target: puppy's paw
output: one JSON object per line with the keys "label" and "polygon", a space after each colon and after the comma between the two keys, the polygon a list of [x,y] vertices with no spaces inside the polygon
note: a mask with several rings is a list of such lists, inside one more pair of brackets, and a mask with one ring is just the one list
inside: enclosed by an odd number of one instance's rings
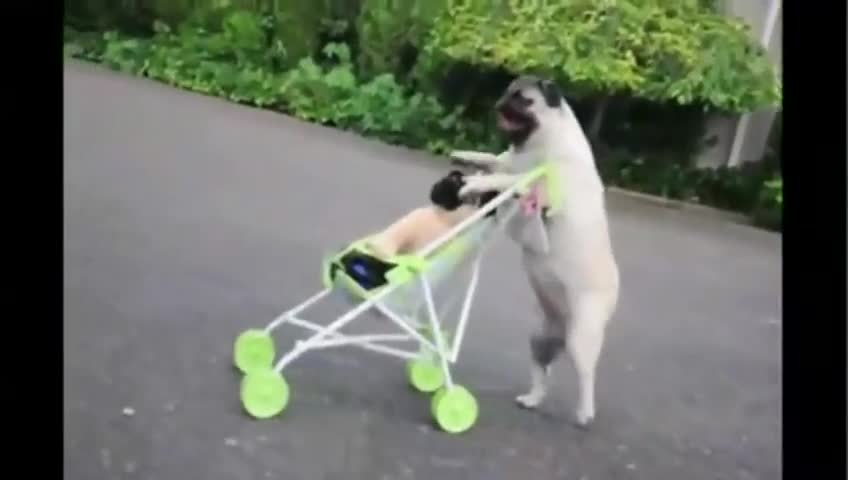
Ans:
{"label": "puppy's paw", "polygon": [[538,407],[542,402],[544,395],[533,392],[529,392],[529,393],[518,396],[515,400],[518,405],[523,408],[530,409],[534,409]]}

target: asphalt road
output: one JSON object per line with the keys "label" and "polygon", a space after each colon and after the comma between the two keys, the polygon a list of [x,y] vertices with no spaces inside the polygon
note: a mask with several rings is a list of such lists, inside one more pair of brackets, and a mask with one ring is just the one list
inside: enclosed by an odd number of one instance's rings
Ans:
{"label": "asphalt road", "polygon": [[[281,418],[260,422],[243,415],[238,399],[238,378],[231,365],[231,344],[241,330],[264,323],[318,289],[321,255],[425,202],[428,186],[445,171],[438,160],[340,132],[69,62],[65,67],[64,388],[64,464],[68,480],[133,478],[157,480],[482,479],[664,480],[777,479],[781,477],[781,238],[760,230],[619,200],[611,201],[612,229],[624,285],[619,310],[610,327],[598,379],[598,420],[588,433],[570,425],[576,382],[568,362],[561,363],[551,395],[541,412],[519,410],[511,399],[527,385],[527,335],[535,326],[534,307],[512,244],[500,241],[489,260],[455,377],[477,394],[482,409],[478,425],[466,435],[448,436],[431,426],[427,399],[409,390],[400,361],[355,350],[329,350],[304,356],[285,371],[294,397]],[[283,344],[304,333],[287,328],[278,337]]]}

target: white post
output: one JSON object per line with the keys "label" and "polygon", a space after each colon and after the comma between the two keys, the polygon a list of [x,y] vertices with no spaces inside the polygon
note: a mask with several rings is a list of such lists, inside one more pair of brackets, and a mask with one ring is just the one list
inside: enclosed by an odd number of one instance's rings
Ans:
{"label": "white post", "polygon": [[[750,114],[744,114],[738,123],[735,132],[730,154],[727,161],[727,166],[734,167],[740,163],[740,159],[742,144],[750,122]],[[772,36],[780,10],[781,4],[781,0],[770,0],[765,23],[760,40],[760,42],[767,50],[771,42]]]}

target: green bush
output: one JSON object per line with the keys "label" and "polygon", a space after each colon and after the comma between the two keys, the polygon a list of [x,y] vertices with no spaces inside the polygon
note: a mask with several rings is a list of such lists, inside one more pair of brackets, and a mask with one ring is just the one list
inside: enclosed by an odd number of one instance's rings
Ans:
{"label": "green bush", "polygon": [[345,32],[351,27],[351,22],[358,11],[359,0],[276,0],[270,12],[275,20],[274,36],[286,46],[292,66],[302,58],[319,54],[325,40],[333,40],[337,37],[343,37]]}
{"label": "green bush", "polygon": [[[674,110],[673,103],[730,111],[746,110],[779,100],[781,89],[773,70],[759,48],[751,42],[744,25],[716,13],[715,0],[596,0],[566,0],[558,2],[532,2],[513,0],[273,0],[173,0],[139,0],[117,4],[98,0],[66,0],[66,4],[85,14],[137,18],[136,25],[158,17],[173,26],[188,18],[191,26],[218,30],[226,17],[243,7],[266,19],[269,39],[265,48],[274,50],[278,68],[292,68],[302,58],[318,55],[326,43],[344,42],[351,46],[357,77],[366,79],[391,72],[400,84],[435,96],[450,109],[461,108],[465,120],[479,125],[491,115],[490,106],[512,74],[530,71],[553,76],[562,82],[571,101],[587,108],[581,118],[594,145],[635,148],[623,139],[647,138],[659,123],[676,145],[678,156],[688,162],[702,146],[704,115],[682,124],[665,118],[686,114],[686,109]],[[629,104],[643,100],[667,106],[649,121],[630,119]],[[112,18],[112,26],[123,31],[124,24]],[[623,132],[620,125],[628,125],[628,132]]]}
{"label": "green bush", "polygon": [[514,0],[482,3],[474,0],[456,0],[437,20],[424,48],[419,73],[431,82],[445,77],[454,64],[469,64],[485,70],[504,68],[513,73],[537,73],[557,79],[571,97],[597,99],[597,111],[588,131],[595,138],[602,127],[604,114],[609,99],[624,96],[663,103],[672,102],[682,105],[696,105],[706,110],[738,113],[780,103],[782,91],[779,79],[762,49],[752,41],[744,24],[714,12],[695,1],[637,0],[604,1],[600,0],[569,0],[558,2],[525,2]]}
{"label": "green bush", "polygon": [[452,148],[495,149],[492,137],[486,136],[487,131],[461,122],[458,111],[448,111],[433,96],[408,92],[388,72],[363,82],[355,76],[349,48],[343,44],[327,44],[318,58],[304,57],[291,70],[283,71],[274,68],[276,57],[283,51],[265,50],[261,47],[267,40],[261,27],[265,23],[260,16],[244,12],[233,12],[224,19],[222,32],[211,32],[201,27],[183,26],[174,33],[166,24],[158,23],[152,38],[133,38],[110,31],[96,37],[67,30],[65,49],[69,55],[101,62],[120,71],[147,76],[185,89],[226,98],[241,103],[283,111],[305,120],[356,131],[391,143],[443,153]]}
{"label": "green bush", "polygon": [[764,183],[756,206],[751,213],[753,219],[756,225],[775,230],[782,230],[782,210],[783,206],[782,177],[779,174],[772,179]]}
{"label": "green bush", "polygon": [[[653,102],[634,98],[618,98],[609,102],[606,112],[603,127],[598,133],[595,143],[596,150],[603,155],[605,149],[623,149],[635,156],[658,157],[670,159],[682,166],[692,166],[699,154],[714,143],[715,139],[706,137],[707,118],[701,109],[695,106],[682,106],[674,104]],[[591,125],[597,104],[589,101],[572,102],[579,117],[584,125]]]}
{"label": "green bush", "polygon": [[153,19],[145,15],[140,9],[117,2],[112,2],[108,0],[64,0],[64,17],[66,25],[83,31],[102,30],[114,28],[119,26],[133,30],[141,24],[148,27]]}
{"label": "green bush", "polygon": [[100,33],[86,32],[80,32],[70,26],[65,26],[63,33],[63,48],[65,56],[78,58],[97,62],[101,61],[105,46],[104,35]]}
{"label": "green bush", "polygon": [[682,165],[673,158],[635,156],[627,151],[617,151],[610,154],[606,162],[600,162],[600,171],[605,183],[628,189],[633,189],[668,198],[701,203],[727,210],[749,213],[758,207],[762,198],[763,186],[776,175],[772,167],[762,163],[746,163],[738,167],[700,168]]}
{"label": "green bush", "polygon": [[[535,72],[559,77],[581,122],[610,142],[596,147],[602,175],[608,184],[753,214],[757,221],[771,228],[780,228],[782,193],[779,172],[779,120],[766,162],[735,169],[696,169],[689,162],[700,147],[704,103],[713,102],[704,93],[685,105],[679,105],[682,90],[658,100],[647,93],[664,81],[673,84],[689,74],[704,65],[684,63],[694,46],[677,27],[675,14],[691,20],[697,14],[712,20],[696,0],[681,0],[673,5],[653,0],[604,1],[568,0],[552,7],[514,1],[435,1],[422,8],[423,2],[366,0],[359,1],[325,0],[312,5],[300,0],[282,0],[241,10],[229,2],[211,2],[186,14],[184,21],[152,21],[141,34],[128,35],[125,31],[87,32],[65,27],[65,55],[99,62],[125,72],[149,77],[186,89],[260,107],[282,111],[302,119],[350,130],[391,143],[443,153],[453,148],[499,151],[505,146],[490,118],[492,101],[516,72]],[[779,98],[779,87],[770,98],[766,84],[739,80],[752,72],[750,65],[733,79],[717,76],[716,84],[734,95],[736,104]],[[552,25],[576,27],[576,31],[558,35],[553,50],[545,50]],[[638,5],[669,24],[654,32],[649,16],[632,12]],[[680,74],[661,81],[649,76],[658,71],[675,72]],[[650,55],[657,66],[641,65],[639,55]],[[643,50],[630,48],[649,39],[657,44]],[[553,13],[570,13],[578,18],[554,19]],[[570,57],[558,57],[554,51],[563,47]],[[696,32],[714,27],[693,24]],[[691,84],[690,93],[704,87]],[[648,22],[638,28],[635,18]],[[636,63],[629,63],[628,48]],[[653,33],[649,38],[639,28]]]}
{"label": "green bush", "polygon": [[504,67],[515,73],[535,71],[554,77],[563,82],[573,96],[615,95],[624,94],[655,101],[675,101],[681,104],[697,103],[726,112],[744,112],[767,105],[775,105],[780,102],[781,86],[775,71],[763,52],[748,35],[748,28],[745,24],[699,7],[698,1],[624,0],[615,2],[592,0],[568,0],[548,3],[508,1],[502,9],[480,9],[476,1],[456,1],[437,22],[426,47],[430,65],[425,69],[431,74],[441,72],[443,63],[466,62],[491,68]]}
{"label": "green bush", "polygon": [[324,55],[336,63],[328,68],[322,67],[311,58],[302,59],[296,67],[286,75],[280,90],[286,110],[293,115],[303,119],[352,130],[382,139],[390,143],[438,150],[430,140],[452,135],[455,130],[455,115],[451,115],[433,98],[419,93],[409,96],[391,73],[381,74],[364,83],[360,82],[354,74],[349,49],[344,44],[329,44],[324,50]]}
{"label": "green bush", "polygon": [[361,73],[367,77],[387,72],[402,76],[406,76],[414,66],[418,52],[434,22],[448,5],[446,0],[419,1],[415,0],[363,0],[361,10],[356,22],[356,34],[358,38],[358,63]]}
{"label": "green bush", "polygon": [[752,213],[752,217],[757,224],[765,227],[778,230],[782,230],[783,187],[782,183],[781,166],[782,120],[782,112],[779,112],[774,121],[770,135],[767,150],[761,163],[775,172],[767,181],[763,182],[757,204]]}
{"label": "green bush", "polygon": [[85,31],[101,31],[115,29],[119,29],[127,33],[138,34],[147,34],[151,33],[152,22],[157,19],[175,23],[183,21],[194,13],[206,9],[219,2],[198,2],[194,0],[139,0],[127,1],[99,0],[64,0],[66,24]]}
{"label": "green bush", "polygon": [[279,43],[268,45],[267,22],[258,15],[246,12],[234,12],[224,18],[218,32],[186,23],[175,32],[163,22],[156,22],[154,36],[149,38],[134,38],[112,31],[104,33],[97,43],[90,37],[66,43],[66,51],[72,55],[77,55],[100,61],[117,70],[151,77],[173,85],[203,93],[224,97],[234,101],[249,103],[264,107],[271,107],[279,104],[280,71],[276,68],[286,52]]}
{"label": "green bush", "polygon": [[117,31],[127,34],[144,36],[154,34],[151,28],[155,19],[170,25],[190,26],[196,28],[218,29],[226,18],[237,12],[261,16],[268,22],[265,26],[274,42],[278,41],[286,46],[287,59],[291,59],[289,67],[302,57],[317,54],[326,38],[331,38],[355,19],[359,9],[359,0],[167,0],[137,0],[130,2],[115,2],[104,0],[65,0],[66,24],[84,31]]}

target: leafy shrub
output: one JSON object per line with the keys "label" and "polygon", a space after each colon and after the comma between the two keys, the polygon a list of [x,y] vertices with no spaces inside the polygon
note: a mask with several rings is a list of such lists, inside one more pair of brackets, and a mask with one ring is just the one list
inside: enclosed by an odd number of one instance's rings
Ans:
{"label": "leafy shrub", "polygon": [[414,0],[363,0],[362,7],[356,22],[356,30],[359,48],[358,65],[365,77],[387,72],[402,76],[406,75],[413,67],[420,47],[436,19],[447,6],[447,1],[441,0],[418,1]]}
{"label": "leafy shrub", "polygon": [[[614,149],[625,149],[635,156],[673,158],[675,162],[685,166],[691,166],[699,154],[716,140],[705,136],[708,119],[699,107],[654,102],[631,98],[616,98],[609,102],[602,127],[595,139],[595,149],[601,153],[607,148]],[[579,100],[571,103],[582,123],[590,128],[596,114],[597,103],[591,101]]]}
{"label": "leafy shrub", "polygon": [[[383,73],[365,82],[359,82],[353,72],[349,49],[344,44],[330,44],[324,48],[324,55],[335,61],[333,67],[323,68],[311,58],[302,59],[294,70],[288,73],[281,87],[281,91],[287,110],[295,116],[305,119],[356,131],[371,136],[375,136],[390,143],[428,149],[437,153],[441,153],[458,144],[486,148],[485,141],[480,138],[470,138],[462,133],[470,129],[463,127],[458,119],[458,112],[448,112],[434,97],[418,93],[408,95],[391,73]],[[447,139],[454,140],[448,144]]]}
{"label": "leafy shrub", "polygon": [[437,22],[426,48],[430,63],[427,70],[437,74],[442,70],[439,64],[460,61],[491,67],[505,67],[513,72],[543,72],[561,80],[573,96],[626,94],[657,101],[675,101],[681,104],[699,103],[722,111],[742,112],[779,102],[781,93],[778,77],[765,54],[748,35],[748,27],[743,23],[700,8],[697,2],[653,0],[625,0],[619,1],[573,0],[545,3],[535,3],[510,0],[503,9],[482,9],[475,7],[475,1],[456,1]]}
{"label": "leafy shrub", "polygon": [[778,230],[782,230],[782,210],[783,206],[782,179],[779,175],[764,183],[759,197],[757,205],[751,214],[753,219],[756,224],[770,229]]}
{"label": "leafy shrub", "polygon": [[261,50],[261,45],[267,40],[262,34],[260,17],[236,12],[225,18],[223,31],[215,34],[200,27],[182,26],[177,34],[164,24],[157,24],[155,36],[147,39],[127,37],[116,32],[107,32],[95,39],[67,30],[65,50],[69,55],[99,61],[117,70],[150,77],[185,89],[226,98],[237,102],[284,111],[302,119],[356,131],[391,143],[443,153],[451,148],[492,148],[491,137],[486,137],[486,131],[461,122],[458,111],[448,111],[434,97],[420,93],[411,94],[397,82],[392,74],[384,73],[364,82],[355,77],[350,51],[345,44],[327,44],[318,60],[309,57],[301,59],[292,70],[283,72],[274,68],[274,53]]}
{"label": "leafy shrub", "polygon": [[262,16],[264,20],[263,28],[273,41],[268,44],[278,41],[286,45],[288,55],[284,58],[292,65],[302,57],[317,54],[322,46],[322,42],[329,34],[352,23],[358,13],[359,1],[343,0],[276,0],[272,1],[242,0],[138,0],[131,2],[117,2],[106,0],[65,0],[66,23],[85,31],[106,31],[113,30],[136,36],[152,35],[153,20],[159,20],[169,24],[209,29],[216,32],[224,21],[234,14]]}
{"label": "leafy shrub", "polygon": [[[147,76],[179,87],[251,105],[284,111],[302,119],[351,130],[396,144],[443,153],[453,148],[498,151],[505,147],[490,121],[492,97],[500,93],[513,74],[499,66],[502,61],[522,71],[544,70],[542,61],[531,58],[541,50],[520,50],[533,46],[533,34],[544,38],[543,30],[512,22],[534,18],[526,6],[513,1],[451,3],[452,14],[463,13],[455,20],[460,23],[482,18],[497,19],[476,25],[494,42],[492,49],[478,46],[473,39],[480,31],[455,31],[443,25],[451,16],[410,10],[406,2],[385,2],[391,15],[376,14],[383,2],[363,0],[362,10],[357,10],[358,1],[343,6],[334,0],[322,2],[314,9],[327,12],[311,39],[294,47],[277,34],[283,21],[275,15],[226,7],[204,10],[179,23],[154,22],[149,35],[133,36],[118,32],[88,33],[65,27],[65,55],[101,62],[124,72]],[[610,96],[606,106],[605,136],[626,148],[599,151],[599,168],[608,184],[749,213],[765,225],[780,229],[782,190],[778,159],[740,168],[696,169],[686,161],[694,149],[702,112],[699,104],[680,107],[643,98],[639,94]],[[628,66],[612,63],[613,51],[599,52],[599,57],[608,63],[607,67],[589,67],[590,58],[578,58],[568,65],[553,63],[579,97],[570,99],[582,123],[592,125],[597,117],[598,100],[615,88],[616,68],[626,72]],[[413,78],[404,77],[406,61],[391,58],[390,52],[405,42],[413,49],[425,45]],[[594,2],[587,0],[569,0],[558,6],[597,12],[597,5],[606,5],[598,18],[621,14],[616,8],[637,2]],[[364,32],[358,53],[345,44],[324,41],[354,34]],[[490,53],[482,60],[463,57],[469,44]],[[458,44],[439,50],[445,28]],[[511,47],[498,37],[502,33],[525,39]],[[429,18],[436,18],[433,37],[424,33]],[[779,120],[776,137],[769,159],[779,153]],[[595,74],[612,76],[606,85],[588,77]],[[679,10],[692,9],[694,0],[680,0]],[[405,30],[399,18],[420,22]],[[543,27],[551,20],[543,17],[530,25]],[[356,30],[345,20],[356,12]],[[591,38],[590,34],[577,32],[572,38]],[[659,0],[639,0],[651,7]],[[533,68],[518,65],[519,60],[528,62]],[[516,30],[504,30],[504,24],[513,25]],[[575,52],[585,47],[578,41]],[[640,76],[648,70],[633,70]]]}
{"label": "leafy shrub", "polygon": [[322,40],[331,39],[342,36],[350,27],[350,23],[358,11],[359,1],[343,0],[276,0],[269,12],[274,19],[274,37],[282,42],[286,46],[292,66],[302,58],[317,55],[323,46]]}
{"label": "leafy shrub", "polygon": [[764,184],[763,195],[765,201],[774,205],[782,208],[783,204],[783,198],[782,177],[779,175]]}
{"label": "leafy shrub", "polygon": [[105,48],[105,44],[102,33],[80,32],[69,26],[65,26],[63,33],[64,44],[63,48],[65,56],[75,57],[91,61],[100,61]]}
{"label": "leafy shrub", "polygon": [[224,18],[218,30],[214,31],[190,22],[183,25],[175,32],[163,22],[156,22],[152,39],[132,38],[113,31],[104,33],[99,44],[75,42],[66,43],[66,51],[72,55],[78,54],[89,59],[98,60],[117,70],[147,76],[173,85],[203,93],[224,97],[234,101],[269,107],[278,105],[280,100],[279,88],[281,80],[279,67],[287,52],[279,41],[270,44],[267,18],[248,12],[233,12]]}
{"label": "leafy shrub", "polygon": [[611,153],[605,162],[599,162],[600,172],[607,184],[629,189],[634,189],[655,195],[681,200],[701,203],[723,209],[749,213],[757,207],[762,197],[762,188],[775,174],[771,166],[760,163],[745,163],[738,167],[700,168],[682,165],[673,158],[635,156],[625,151],[616,151]]}
{"label": "leafy shrub", "polygon": [[469,64],[485,70],[504,68],[513,73],[537,73],[557,79],[571,97],[597,99],[597,111],[588,131],[595,138],[602,127],[604,114],[609,99],[623,96],[664,103],[671,102],[724,112],[743,112],[780,102],[782,91],[779,79],[764,52],[749,36],[745,24],[713,12],[695,1],[635,0],[608,1],[592,0],[566,0],[559,2],[523,2],[516,0],[483,3],[473,0],[456,0],[437,20],[424,48],[418,72],[426,80],[432,82],[445,77],[455,64]]}
{"label": "leafy shrub", "polygon": [[[560,2],[528,2],[516,0],[316,0],[192,0],[141,0],[115,3],[98,0],[64,0],[79,12],[119,12],[149,26],[151,17],[164,18],[168,24],[220,33],[228,17],[244,8],[262,19],[266,50],[274,53],[274,69],[292,69],[301,58],[318,56],[326,43],[346,42],[352,50],[356,77],[367,80],[383,73],[392,73],[399,84],[437,97],[449,110],[462,109],[463,122],[475,125],[475,136],[492,136],[483,124],[490,123],[491,104],[512,74],[530,71],[555,77],[564,85],[570,101],[588,112],[582,116],[593,145],[636,149],[629,140],[646,138],[668,129],[664,150],[674,149],[685,164],[703,146],[704,116],[682,123],[665,119],[689,113],[673,109],[679,101],[696,109],[743,110],[779,99],[781,88],[768,61],[748,37],[745,26],[716,13],[716,0],[596,0],[564,0]],[[629,112],[633,100],[654,102],[665,107],[648,120]],[[222,51],[224,43],[237,41],[241,33],[217,44],[195,46]]]}
{"label": "leafy shrub", "polygon": [[129,5],[124,2],[114,2],[107,0],[64,0],[64,11],[66,24],[78,29],[85,31],[112,29],[118,26],[129,31],[137,32],[150,27],[150,23],[153,19],[143,7],[135,5]]}
{"label": "leafy shrub", "polygon": [[763,183],[756,207],[752,213],[752,217],[756,223],[767,228],[781,230],[782,225],[783,191],[782,177],[780,173],[781,165],[782,112],[779,112],[775,119],[769,139],[767,150],[761,163],[776,171],[768,180]]}

